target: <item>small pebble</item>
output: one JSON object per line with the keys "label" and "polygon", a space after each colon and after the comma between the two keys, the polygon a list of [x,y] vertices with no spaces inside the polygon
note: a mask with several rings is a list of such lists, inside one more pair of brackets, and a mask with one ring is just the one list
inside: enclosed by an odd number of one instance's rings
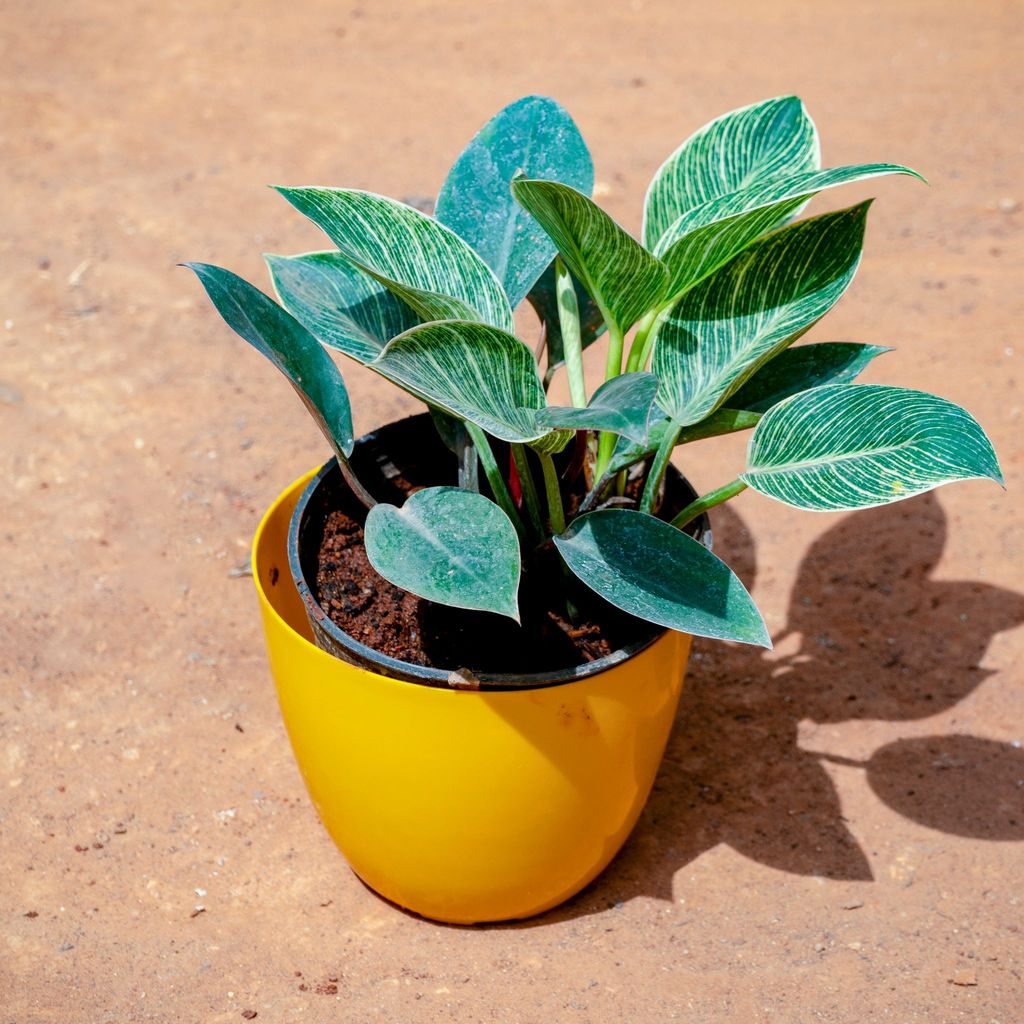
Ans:
{"label": "small pebble", "polygon": [[841,905],[842,909],[847,910],[851,910],[858,909],[864,906],[864,903],[860,901],[853,901],[845,903]]}
{"label": "small pebble", "polygon": [[976,972],[970,969],[958,970],[950,979],[950,982],[955,985],[965,987],[972,987],[978,984]]}

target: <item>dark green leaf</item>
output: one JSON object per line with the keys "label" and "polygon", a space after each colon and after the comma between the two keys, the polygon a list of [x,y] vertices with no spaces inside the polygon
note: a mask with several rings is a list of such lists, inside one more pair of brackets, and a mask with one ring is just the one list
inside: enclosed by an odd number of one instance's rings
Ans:
{"label": "dark green leaf", "polygon": [[459,608],[495,612],[519,620],[517,593],[520,570],[520,551],[516,531],[504,512],[491,500],[481,495],[451,487],[429,487],[411,494],[401,509],[388,504],[376,504],[368,513],[365,525],[366,554],[373,568],[392,584],[421,598]]}
{"label": "dark green leaf", "polygon": [[474,137],[450,171],[439,194],[435,215],[437,220],[454,230],[482,256],[502,283],[512,307],[518,306],[555,254],[555,248],[541,227],[512,198],[509,185],[517,171],[530,177],[557,180],[589,195],[593,187],[593,164],[585,143],[570,115],[556,101],[544,96],[529,96],[516,101],[495,115]]}
{"label": "dark green leaf", "polygon": [[658,381],[654,374],[643,372],[633,372],[613,377],[596,390],[585,408],[550,406],[540,410],[535,417],[539,426],[605,431],[621,435],[641,445],[647,440],[649,422],[654,408],[653,404],[658,388]]}
{"label": "dark green leaf", "polygon": [[878,385],[839,384],[820,387],[794,395],[768,410],[752,435],[748,452],[748,467],[741,477],[753,489],[797,508],[826,511],[869,507],[900,500],[955,480],[981,477],[1004,482],[992,445],[977,422],[967,411],[941,398],[908,389]]}
{"label": "dark green leaf", "polygon": [[348,395],[340,372],[317,340],[299,322],[260,291],[230,271],[207,264],[193,262],[184,264],[194,271],[226,323],[239,335],[273,363],[288,379],[340,459],[348,458],[353,448],[353,432]]}
{"label": "dark green leaf", "polygon": [[566,564],[583,582],[611,604],[639,618],[686,633],[771,647],[765,624],[748,593],[730,568],[700,543],[665,522],[647,514],[627,509],[604,509],[576,518],[567,532],[553,539]]}

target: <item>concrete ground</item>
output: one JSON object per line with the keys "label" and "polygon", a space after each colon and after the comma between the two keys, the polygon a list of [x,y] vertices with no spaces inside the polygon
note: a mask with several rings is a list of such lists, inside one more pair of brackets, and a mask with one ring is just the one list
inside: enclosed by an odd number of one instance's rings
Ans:
{"label": "concrete ground", "polygon": [[[3,2],[0,131],[5,219],[0,260],[0,1022],[433,1021],[1000,1022],[1024,1020],[1021,887],[1024,820],[1021,443],[1022,8],[1015,2],[716,3],[367,3],[35,3]],[[657,789],[630,843],[605,875],[565,907],[514,927],[444,928],[401,913],[359,884],[318,824],[290,754],[265,664],[250,579],[236,573],[261,510],[284,485],[327,453],[291,390],[220,323],[179,259],[209,259],[266,284],[259,253],[320,247],[317,233],[264,186],[268,183],[353,185],[405,198],[432,196],[462,144],[502,104],[530,91],[555,94],[577,118],[595,153],[601,203],[635,231],[648,177],[680,139],[715,114],[774,94],[800,93],[821,127],[826,164],[882,159],[911,163],[932,182],[877,181],[826,197],[817,210],[878,195],[855,287],[812,337],[895,345],[866,378],[934,390],[974,410],[1000,451],[1009,489],[970,482],[891,508],[854,515],[804,515],[748,493],[715,520],[725,550],[752,583],[778,644],[770,655],[700,641]],[[361,368],[346,368],[361,431],[412,409],[411,402]],[[743,441],[693,446],[683,467],[703,490],[735,475]]]}

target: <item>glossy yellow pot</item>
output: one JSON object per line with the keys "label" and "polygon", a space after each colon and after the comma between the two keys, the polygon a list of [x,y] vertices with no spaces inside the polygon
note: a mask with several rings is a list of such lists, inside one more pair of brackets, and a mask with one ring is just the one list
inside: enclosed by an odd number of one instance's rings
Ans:
{"label": "glossy yellow pot", "polygon": [[357,874],[382,896],[411,911],[446,922],[471,923],[527,917],[557,905],[583,888],[612,860],[634,826],[652,786],[677,708],[691,638],[669,631],[631,657],[599,673],[558,685],[496,692],[446,689],[388,677],[338,659],[314,646],[304,606],[289,571],[287,542],[292,511],[312,473],[285,490],[264,516],[253,542],[252,565],[261,607],[271,669],[293,751],[322,822]]}

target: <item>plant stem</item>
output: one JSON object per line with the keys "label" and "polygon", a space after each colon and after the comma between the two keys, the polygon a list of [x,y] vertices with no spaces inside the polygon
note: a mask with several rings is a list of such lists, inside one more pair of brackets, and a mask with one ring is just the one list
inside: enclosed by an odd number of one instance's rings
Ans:
{"label": "plant stem", "polygon": [[662,482],[682,427],[675,422],[671,422],[663,436],[649,470],[640,505],[640,511],[653,515]]}
{"label": "plant stem", "polygon": [[356,476],[347,459],[339,450],[335,448],[335,453],[337,457],[339,468],[346,483],[360,502],[368,509],[373,508],[377,502],[363,486]]}
{"label": "plant stem", "polygon": [[569,387],[572,404],[576,407],[584,407],[587,403],[582,357],[582,345],[577,297],[571,276],[566,269],[560,255],[555,258],[556,291],[563,355],[567,370]]}
{"label": "plant stem", "polygon": [[702,513],[715,506],[722,503],[740,493],[747,488],[747,484],[741,480],[737,479],[699,498],[686,507],[671,521],[671,525],[680,529]]}
{"label": "plant stem", "polygon": [[539,454],[542,467],[550,521],[553,533],[557,535],[563,533],[566,526],[565,517],[557,470],[551,455],[543,452]]}
{"label": "plant stem", "polygon": [[517,443],[511,443],[511,449],[513,458],[520,481],[524,500],[531,526],[538,537],[544,537],[543,520],[538,497],[532,473],[529,466],[525,445]]}
{"label": "plant stem", "polygon": [[605,377],[605,382],[622,373],[622,359],[624,338],[622,330],[616,325],[606,319],[609,341]]}
{"label": "plant stem", "polygon": [[521,541],[526,542],[526,531],[521,518],[512,500],[506,483],[499,469],[486,434],[477,425],[467,421],[465,425],[474,445],[496,501],[514,525]]}
{"label": "plant stem", "polygon": [[631,345],[626,368],[627,372],[633,372],[642,369],[641,356],[644,350],[646,340],[655,322],[658,312],[657,308],[648,312],[639,322],[635,336]]}

